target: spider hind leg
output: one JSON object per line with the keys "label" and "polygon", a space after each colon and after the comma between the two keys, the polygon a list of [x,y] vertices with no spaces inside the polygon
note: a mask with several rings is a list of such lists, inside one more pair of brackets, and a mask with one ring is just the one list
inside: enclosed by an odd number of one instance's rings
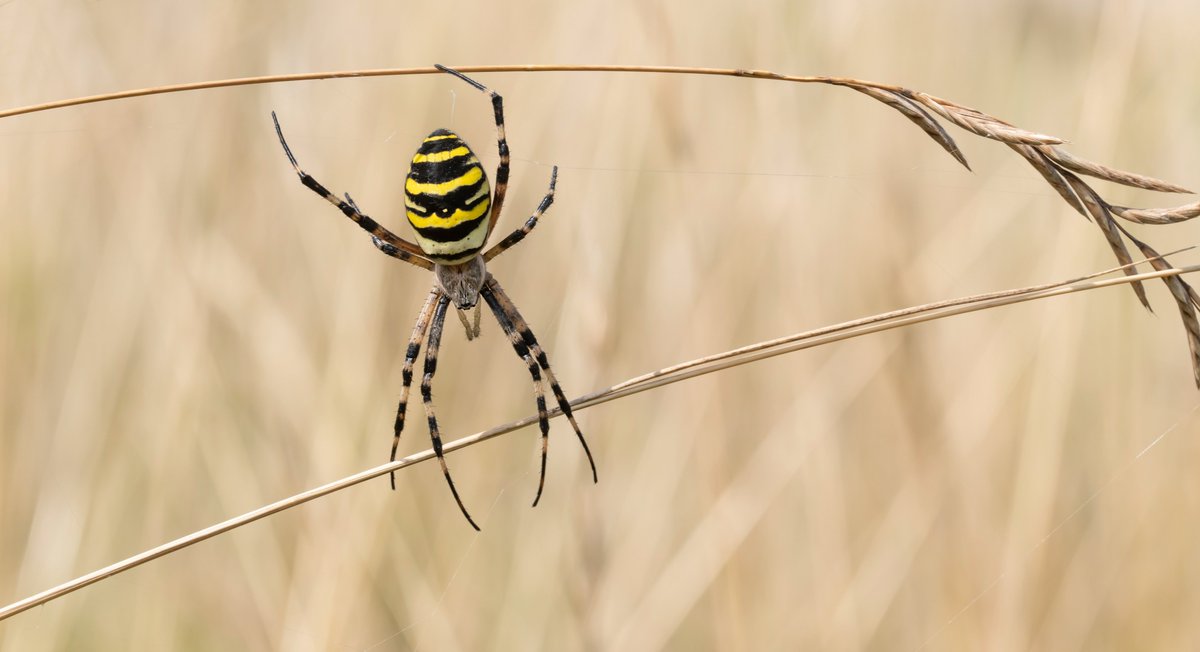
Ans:
{"label": "spider hind leg", "polygon": [[584,436],[574,416],[569,402],[551,369],[547,356],[523,317],[495,279],[489,275],[481,291],[481,295],[489,304],[503,328],[511,329],[510,340],[518,340],[536,362],[553,393],[559,408],[571,424],[588,460],[594,482],[598,482],[598,476],[594,459]]}
{"label": "spider hind leg", "polygon": [[[441,293],[435,287],[429,294],[419,313],[407,346],[402,371],[402,386],[394,423],[394,437],[391,449],[390,461],[395,461],[399,442],[405,423],[407,405],[413,378],[413,368],[420,351],[421,343],[425,337],[436,302]],[[391,472],[390,477],[392,491],[396,489],[395,478],[395,473]]]}
{"label": "spider hind leg", "polygon": [[532,379],[538,415],[538,420],[541,437],[541,455],[539,481],[536,494],[532,506],[537,506],[544,488],[547,463],[549,427],[549,417],[545,397],[544,385],[540,368],[523,339],[492,292],[485,287],[481,293],[508,338],[516,353],[525,363]]}
{"label": "spider hind leg", "polygon": [[439,292],[440,296],[433,313],[426,352],[424,371],[420,389],[427,418],[430,435],[434,451],[453,496],[463,515],[477,532],[480,528],[474,521],[461,499],[448,469],[443,452],[443,447],[432,401],[432,380],[436,370],[441,338],[446,314],[450,298]]}

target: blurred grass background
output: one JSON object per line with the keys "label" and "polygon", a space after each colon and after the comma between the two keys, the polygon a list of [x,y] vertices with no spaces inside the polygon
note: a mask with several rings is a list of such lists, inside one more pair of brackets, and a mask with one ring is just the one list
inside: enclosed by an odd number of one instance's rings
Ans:
{"label": "blurred grass background", "polygon": [[[1198,423],[1184,336],[1166,291],[1149,286],[1159,316],[1146,314],[1123,288],[967,316],[760,363],[584,411],[580,421],[597,455],[601,484],[593,487],[568,426],[554,421],[547,492],[535,511],[536,429],[528,429],[449,457],[450,466],[484,533],[470,531],[433,464],[402,472],[395,494],[382,478],[157,561],[1,623],[0,649],[562,650],[761,649],[1193,649],[1200,645]],[[424,76],[225,89],[88,106],[0,120],[0,602],[8,603],[175,537],[386,460],[404,342],[431,277],[377,253],[363,234],[297,182],[276,142],[267,113],[276,109],[301,164],[336,192],[350,191],[365,211],[404,234],[400,181],[418,141],[435,127],[454,127],[494,167],[494,132],[486,100],[449,76]],[[505,96],[515,172],[501,233],[523,221],[544,190],[551,163],[561,165],[557,203],[529,241],[491,265],[546,346],[571,397],[671,363],[828,323],[926,301],[1073,276],[1113,265],[1104,240],[1007,148],[952,129],[976,171],[969,174],[902,117],[862,95],[831,88],[723,78],[558,73],[479,75]],[[257,74],[433,64],[610,63],[718,66],[858,77],[921,89],[1068,140],[1078,156],[1200,187],[1200,65],[1193,38],[1200,7],[1192,2],[761,2],[389,3],[8,0],[0,4],[0,106],[152,85]],[[434,393],[448,439],[531,413],[529,378],[493,322],[469,346],[451,319]],[[1200,242],[1193,225],[1135,230],[1161,251]],[[1116,204],[1166,206],[1187,200],[1096,184]],[[429,446],[420,418],[401,441],[407,453]]]}

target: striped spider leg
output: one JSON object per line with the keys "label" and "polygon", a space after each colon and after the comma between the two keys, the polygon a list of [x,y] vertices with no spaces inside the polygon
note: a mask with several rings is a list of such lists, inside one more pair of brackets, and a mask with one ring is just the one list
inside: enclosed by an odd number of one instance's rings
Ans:
{"label": "striped spider leg", "polygon": [[369,233],[375,246],[386,254],[427,270],[432,270],[435,264],[425,257],[419,247],[397,236],[371,218],[361,213],[347,192],[346,201],[342,201],[311,176],[300,168],[284,137],[275,112],[271,111],[271,115],[276,133],[288,159],[303,184],[339,209],[345,215]]}
{"label": "striped spider leg", "polygon": [[[508,185],[510,157],[505,135],[502,96],[460,73],[439,65],[438,69],[455,76],[491,97],[497,130],[499,161],[495,174],[496,188],[490,190],[486,173],[470,147],[450,130],[438,129],[425,138],[413,158],[404,184],[406,216],[414,231],[416,244],[403,240],[361,212],[348,193],[342,201],[299,167],[272,112],[276,132],[289,160],[304,185],[325,199],[371,235],[374,245],[387,255],[434,272],[434,284],[421,309],[406,348],[402,372],[403,381],[394,424],[394,434],[390,459],[394,461],[405,422],[414,369],[423,341],[426,347],[420,390],[433,448],[454,499],[471,527],[480,530],[461,500],[448,468],[432,399],[432,387],[447,310],[452,302],[469,340],[478,336],[480,329],[479,297],[483,297],[517,354],[525,363],[533,384],[541,439],[541,465],[534,507],[538,504],[545,485],[550,415],[544,389],[548,383],[560,410],[567,416],[588,459],[594,482],[598,481],[594,460],[566,397],[550,367],[547,355],[511,300],[486,268],[486,262],[520,242],[537,224],[540,217],[553,203],[558,167],[553,168],[548,191],[526,223],[485,252],[484,247],[499,216]],[[465,311],[474,309],[474,323],[469,321]]]}
{"label": "striped spider leg", "polygon": [[543,414],[545,400],[537,368],[543,372],[559,407],[570,423],[588,459],[594,483],[598,482],[598,475],[590,449],[574,417],[571,406],[551,368],[548,358],[527,323],[497,281],[489,274],[481,293],[508,337],[519,357],[524,359],[533,379],[539,412],[539,424],[542,428],[541,471],[538,490],[532,505],[537,506],[544,485],[548,442],[548,423]]}

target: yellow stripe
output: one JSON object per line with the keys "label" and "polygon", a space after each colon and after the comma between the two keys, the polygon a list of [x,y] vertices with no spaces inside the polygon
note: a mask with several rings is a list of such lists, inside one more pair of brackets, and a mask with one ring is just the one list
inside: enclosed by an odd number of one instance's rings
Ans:
{"label": "yellow stripe", "polygon": [[444,195],[457,188],[471,185],[479,181],[482,177],[482,167],[474,166],[461,176],[455,179],[441,183],[420,183],[409,177],[406,181],[405,188],[408,193],[419,194]]}
{"label": "yellow stripe", "polygon": [[[491,195],[491,189],[485,184],[481,184],[478,191],[475,191],[475,195],[468,197],[466,202],[462,205],[473,204],[481,197],[487,195]],[[431,213],[431,209],[413,201],[413,198],[406,195],[404,198],[404,205],[409,208],[419,212],[417,213]],[[425,215],[417,215],[418,219],[424,219]]]}
{"label": "yellow stripe", "polygon": [[440,228],[451,228],[464,222],[476,220],[486,213],[490,205],[490,201],[484,200],[471,209],[466,211],[459,209],[449,216],[441,217],[435,213],[428,216],[422,216],[410,210],[406,211],[407,218],[412,225],[417,228],[425,228],[429,227]]}
{"label": "yellow stripe", "polygon": [[468,259],[475,254],[456,258],[459,253],[481,247],[488,234],[488,220],[481,220],[479,226],[464,238],[458,241],[445,243],[434,242],[421,237],[418,233],[414,233],[417,243],[426,254],[442,258],[442,262],[448,264],[456,264]]}
{"label": "yellow stripe", "polygon": [[429,155],[418,153],[412,158],[412,163],[430,163],[443,162],[450,159],[470,155],[470,151],[468,147],[462,146],[450,150],[428,154]]}
{"label": "yellow stripe", "polygon": [[435,136],[431,136],[424,139],[424,142],[429,142],[441,140],[452,139],[459,138],[456,134],[451,133],[443,135]]}

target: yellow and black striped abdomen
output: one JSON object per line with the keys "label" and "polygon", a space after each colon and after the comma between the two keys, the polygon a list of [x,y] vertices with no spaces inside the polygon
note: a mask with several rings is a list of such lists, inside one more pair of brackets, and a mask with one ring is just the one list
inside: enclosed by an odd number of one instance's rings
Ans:
{"label": "yellow and black striped abdomen", "polygon": [[490,188],[486,175],[479,161],[467,144],[454,133],[440,128],[425,139],[412,160],[410,171],[405,181],[406,215],[415,232],[417,244],[435,262],[449,264],[463,262],[478,253],[483,246],[489,230]]}

